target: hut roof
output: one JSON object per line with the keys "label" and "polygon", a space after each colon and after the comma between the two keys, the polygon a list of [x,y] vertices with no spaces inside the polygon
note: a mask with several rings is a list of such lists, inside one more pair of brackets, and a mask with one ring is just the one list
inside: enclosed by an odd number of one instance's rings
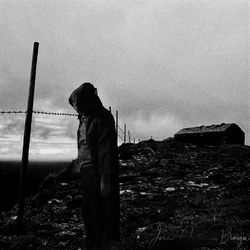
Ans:
{"label": "hut roof", "polygon": [[227,130],[230,126],[234,125],[238,126],[236,124],[232,123],[227,123],[229,124],[221,123],[223,124],[216,125],[212,125],[206,126],[202,125],[202,126],[188,128],[184,128],[180,130],[176,133],[176,135],[185,134],[193,134],[202,133],[219,132],[223,132]]}

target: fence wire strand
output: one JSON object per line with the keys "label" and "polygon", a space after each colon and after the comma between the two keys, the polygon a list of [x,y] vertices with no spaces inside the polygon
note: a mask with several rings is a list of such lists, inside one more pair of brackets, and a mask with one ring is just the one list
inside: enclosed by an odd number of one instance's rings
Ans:
{"label": "fence wire strand", "polygon": [[120,133],[117,133],[118,137],[123,141],[123,138],[118,134]]}
{"label": "fence wire strand", "polygon": [[[32,111],[32,113],[37,114],[47,115],[62,116],[78,116],[78,114],[65,113],[55,112],[38,111]],[[0,111],[0,114],[25,114],[29,111]]]}
{"label": "fence wire strand", "polygon": [[120,128],[119,124],[118,127],[122,134],[123,133],[125,132]]}
{"label": "fence wire strand", "polygon": [[[67,113],[55,112],[38,111],[32,111],[33,114],[47,115],[60,116],[71,116],[78,117],[78,114]],[[0,111],[0,114],[25,114],[29,111],[6,111],[2,110],[4,111]],[[124,141],[124,140],[121,135],[120,137],[119,131],[117,131],[117,134],[119,138],[123,141]],[[118,128],[123,135],[124,133],[124,132],[120,126],[118,124]]]}

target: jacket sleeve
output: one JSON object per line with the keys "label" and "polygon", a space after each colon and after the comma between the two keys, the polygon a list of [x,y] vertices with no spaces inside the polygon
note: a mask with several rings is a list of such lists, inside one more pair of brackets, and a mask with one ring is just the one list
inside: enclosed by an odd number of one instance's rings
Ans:
{"label": "jacket sleeve", "polygon": [[105,124],[100,124],[99,128],[98,139],[98,161],[99,173],[102,175],[111,175],[111,170],[113,162],[114,146],[115,141],[113,136],[114,132],[113,124],[111,123],[103,123]]}

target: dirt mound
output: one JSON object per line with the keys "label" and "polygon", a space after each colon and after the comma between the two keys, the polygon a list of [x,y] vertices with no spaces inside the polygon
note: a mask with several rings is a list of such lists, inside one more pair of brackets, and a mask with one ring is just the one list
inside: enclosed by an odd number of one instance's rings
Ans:
{"label": "dirt mound", "polygon": [[[250,147],[241,145],[201,146],[176,142],[172,138],[162,141],[147,140],[136,144],[124,144],[119,147],[120,161],[121,228],[122,239],[119,249],[236,249],[247,249],[250,237]],[[71,166],[56,176],[50,176],[43,183],[37,195],[28,199],[25,213],[26,231],[23,235],[16,234],[14,227],[16,220],[16,206],[10,211],[1,215],[0,238],[0,248],[19,249],[25,244],[27,249],[84,249],[84,227],[80,212],[81,196],[81,183],[73,161]]]}

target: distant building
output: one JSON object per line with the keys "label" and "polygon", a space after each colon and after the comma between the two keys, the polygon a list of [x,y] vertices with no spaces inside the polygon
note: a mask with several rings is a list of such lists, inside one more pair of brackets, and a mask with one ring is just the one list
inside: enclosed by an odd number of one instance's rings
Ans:
{"label": "distant building", "polygon": [[244,146],[245,140],[245,134],[241,128],[237,125],[234,123],[227,124],[223,123],[219,125],[202,126],[204,125],[198,127],[184,128],[177,132],[174,136],[174,137],[176,141],[192,143],[197,144],[206,144],[210,145],[225,144],[243,144]]}

